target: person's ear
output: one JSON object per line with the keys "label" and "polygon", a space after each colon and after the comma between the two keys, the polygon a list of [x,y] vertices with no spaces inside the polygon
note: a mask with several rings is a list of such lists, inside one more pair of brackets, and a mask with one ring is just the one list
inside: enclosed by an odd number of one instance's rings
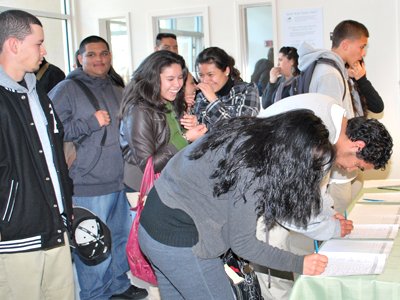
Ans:
{"label": "person's ear", "polygon": [[78,58],[78,60],[82,67],[83,65],[83,58],[79,53]]}
{"label": "person's ear", "polygon": [[159,50],[159,46],[155,46],[154,50],[155,52]]}
{"label": "person's ear", "polygon": [[10,38],[8,41],[8,45],[12,53],[17,54],[19,50],[20,41],[16,38]]}
{"label": "person's ear", "polygon": [[356,141],[354,142],[353,143],[353,147],[356,147],[360,150],[362,150],[365,146],[366,145],[364,141]]}
{"label": "person's ear", "polygon": [[350,41],[349,39],[344,39],[341,44],[342,44],[342,48],[346,51],[347,51],[349,47]]}
{"label": "person's ear", "polygon": [[224,71],[227,77],[228,75],[229,77],[230,72],[230,68],[228,67],[226,67],[225,71]]}

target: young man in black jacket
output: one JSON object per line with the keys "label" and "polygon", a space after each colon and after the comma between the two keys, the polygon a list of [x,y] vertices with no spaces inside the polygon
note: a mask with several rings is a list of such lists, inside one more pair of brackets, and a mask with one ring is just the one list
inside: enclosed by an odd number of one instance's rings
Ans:
{"label": "young man in black jacket", "polygon": [[69,245],[66,230],[71,229],[72,215],[72,182],[69,176],[63,152],[63,126],[53,109],[53,105],[33,73],[38,70],[46,51],[43,46],[44,36],[41,22],[31,14],[17,10],[9,10],[0,14],[0,166],[0,287],[0,299],[63,299],[68,300],[74,298],[74,285]]}

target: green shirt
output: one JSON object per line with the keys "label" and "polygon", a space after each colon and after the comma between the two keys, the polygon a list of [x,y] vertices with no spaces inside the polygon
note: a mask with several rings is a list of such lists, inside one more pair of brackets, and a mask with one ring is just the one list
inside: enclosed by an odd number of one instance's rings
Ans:
{"label": "green shirt", "polygon": [[188,146],[188,143],[184,137],[183,139],[182,133],[183,135],[180,125],[177,120],[176,118],[176,114],[172,106],[171,102],[167,101],[167,105],[166,106],[170,111],[171,112],[166,114],[167,118],[167,121],[170,128],[170,137],[169,144],[172,144],[171,143],[179,150],[183,149],[184,147]]}

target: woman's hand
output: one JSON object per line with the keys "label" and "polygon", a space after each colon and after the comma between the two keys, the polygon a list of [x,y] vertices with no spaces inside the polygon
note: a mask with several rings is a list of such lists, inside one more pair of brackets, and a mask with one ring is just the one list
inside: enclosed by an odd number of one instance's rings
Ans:
{"label": "woman's hand", "polygon": [[353,223],[354,222],[350,220],[346,220],[346,219],[343,215],[339,214],[337,214],[332,217],[340,220],[341,230],[341,237],[343,237],[348,234],[350,234],[353,229],[354,229]]}
{"label": "woman's hand", "polygon": [[201,124],[197,126],[193,128],[192,128],[185,133],[186,136],[189,140],[191,142],[195,141],[195,140],[204,135],[207,131],[207,129],[205,125],[203,124]]}
{"label": "woman's hand", "polygon": [[366,75],[366,72],[364,63],[360,64],[360,63],[358,60],[357,63],[356,63],[348,69],[348,71],[349,77],[353,78],[356,80],[358,80],[365,75]]}
{"label": "woman's hand", "polygon": [[217,97],[211,85],[206,83],[201,82],[201,83],[198,84],[196,88],[199,89],[203,93],[206,98],[210,103],[216,99],[217,99]]}
{"label": "woman's hand", "polygon": [[303,274],[306,275],[319,275],[324,272],[326,267],[327,267],[328,262],[328,258],[324,255],[318,254],[311,254],[306,256],[305,255],[303,266]]}
{"label": "woman's hand", "polygon": [[196,94],[194,93],[192,94],[186,95],[184,98],[186,103],[187,103],[188,108],[187,111],[189,111],[190,110],[193,105],[194,107],[195,102],[195,98]]}
{"label": "woman's hand", "polygon": [[193,128],[197,127],[198,123],[197,117],[195,115],[185,114],[181,120],[180,118],[180,122],[182,126],[184,126],[185,129],[189,130]]}
{"label": "woman's hand", "polygon": [[276,83],[277,80],[279,75],[281,74],[281,68],[279,67],[273,67],[272,69],[271,67],[270,74],[270,82],[272,83]]}

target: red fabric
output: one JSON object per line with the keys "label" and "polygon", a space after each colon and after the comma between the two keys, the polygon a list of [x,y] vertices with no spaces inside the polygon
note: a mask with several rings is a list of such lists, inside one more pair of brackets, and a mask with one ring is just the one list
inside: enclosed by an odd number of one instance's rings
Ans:
{"label": "red fabric", "polygon": [[153,285],[157,285],[156,277],[152,268],[150,264],[145,256],[142,252],[139,246],[138,237],[138,232],[139,222],[140,216],[144,206],[145,196],[147,195],[154,184],[154,180],[159,179],[160,173],[154,175],[154,169],[152,161],[152,156],[148,160],[145,170],[140,190],[139,198],[137,206],[132,210],[136,210],[136,213],[131,229],[126,248],[127,256],[131,271],[134,276],[149,283]]}

